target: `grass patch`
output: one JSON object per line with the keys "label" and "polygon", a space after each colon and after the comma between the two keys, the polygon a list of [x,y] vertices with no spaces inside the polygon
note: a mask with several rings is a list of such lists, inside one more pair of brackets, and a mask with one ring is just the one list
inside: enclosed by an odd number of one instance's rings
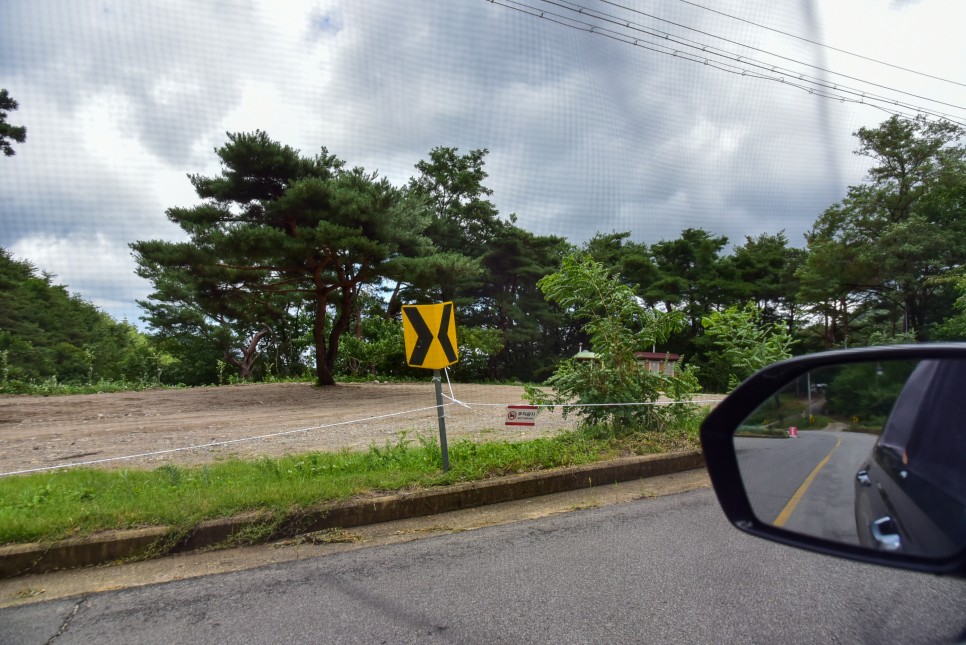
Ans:
{"label": "grass patch", "polygon": [[[136,381],[104,380],[88,383],[59,382],[55,376],[42,381],[0,380],[0,394],[40,396],[59,396],[83,394],[92,394],[171,389],[183,389],[190,387],[183,384],[166,384],[153,380]],[[289,383],[315,382],[313,378],[308,375],[282,378],[273,377],[258,381],[231,378],[224,384],[213,384],[192,386],[202,388],[246,384]]]}
{"label": "grass patch", "polygon": [[80,394],[112,393],[116,392],[139,391],[151,389],[158,389],[178,386],[165,386],[156,382],[136,381],[121,381],[103,380],[87,384],[67,383],[60,383],[54,376],[46,380],[39,382],[12,380],[5,380],[0,383],[0,394],[43,396],[58,396]]}
{"label": "grass patch", "polygon": [[234,460],[198,467],[163,466],[154,470],[102,470],[83,468],[0,478],[0,544],[56,540],[106,530],[163,525],[172,527],[174,533],[186,532],[203,520],[228,517],[247,511],[267,511],[270,517],[264,529],[244,538],[251,543],[262,540],[274,521],[318,504],[362,495],[436,486],[546,468],[583,464],[630,454],[645,454],[698,448],[696,424],[683,430],[660,433],[623,433],[616,437],[601,428],[587,428],[552,437],[520,442],[486,442],[458,441],[450,446],[451,471],[442,472],[440,449],[433,438],[406,439],[362,452],[311,453],[250,461]]}
{"label": "grass patch", "polygon": [[823,415],[813,415],[810,420],[806,420],[802,419],[797,426],[799,430],[806,429],[820,430],[826,428],[833,423],[837,422],[837,420],[831,417]]}
{"label": "grass patch", "polygon": [[881,435],[883,430],[882,426],[864,426],[850,425],[844,428],[844,431],[849,432],[874,435]]}

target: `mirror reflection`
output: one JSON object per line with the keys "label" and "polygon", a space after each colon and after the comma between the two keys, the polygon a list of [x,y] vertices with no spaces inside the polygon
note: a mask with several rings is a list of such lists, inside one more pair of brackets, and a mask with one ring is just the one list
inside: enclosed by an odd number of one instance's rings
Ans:
{"label": "mirror reflection", "polygon": [[795,532],[888,552],[937,557],[950,556],[966,546],[966,361],[957,360],[902,360],[839,365],[813,371],[779,389],[746,418],[734,438],[739,467],[754,512],[760,520]]}

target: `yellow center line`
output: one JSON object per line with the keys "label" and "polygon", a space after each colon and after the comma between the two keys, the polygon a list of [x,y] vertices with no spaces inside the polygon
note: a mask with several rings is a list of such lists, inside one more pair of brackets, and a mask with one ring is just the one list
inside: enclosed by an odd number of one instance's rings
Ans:
{"label": "yellow center line", "polygon": [[774,522],[774,526],[779,527],[783,527],[790,518],[798,504],[813,482],[817,475],[827,463],[832,455],[841,443],[841,437],[838,437],[835,445],[825,458],[815,467],[799,487],[789,501],[782,510]]}

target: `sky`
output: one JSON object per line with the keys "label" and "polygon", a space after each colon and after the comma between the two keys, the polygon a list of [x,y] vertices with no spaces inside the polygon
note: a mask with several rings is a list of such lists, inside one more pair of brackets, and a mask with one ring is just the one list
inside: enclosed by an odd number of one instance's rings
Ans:
{"label": "sky", "polygon": [[966,120],[966,41],[966,4],[960,0],[825,0],[774,2],[767,0],[520,0],[371,0],[237,1],[24,0],[0,3],[0,84],[20,103],[7,122],[28,127],[28,138],[13,157],[0,158],[0,245],[114,316],[141,325],[136,300],[147,297],[151,285],[137,276],[128,244],[143,239],[183,239],[182,232],[164,216],[167,208],[198,204],[186,175],[219,173],[214,149],[226,142],[226,132],[261,131],[312,156],[324,145],[329,152],[403,185],[433,147],[486,148],[487,185],[501,214],[538,235],[560,235],[579,245],[598,232],[629,231],[633,240],[653,244],[694,226],[729,238],[729,250],[749,236],[784,231],[795,247],[818,216],[864,179],[869,160],[854,154],[856,129],[876,126],[890,115],[871,105],[884,96],[910,114],[921,108]]}

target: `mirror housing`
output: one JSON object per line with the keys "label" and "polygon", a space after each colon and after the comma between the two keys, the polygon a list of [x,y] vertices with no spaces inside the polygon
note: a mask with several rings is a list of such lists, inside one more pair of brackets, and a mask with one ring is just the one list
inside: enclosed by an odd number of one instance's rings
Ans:
{"label": "mirror housing", "polygon": [[[702,424],[700,435],[708,472],[717,497],[728,520],[739,529],[747,533],[786,545],[853,560],[904,569],[966,578],[966,545],[951,555],[943,557],[929,557],[893,551],[872,549],[795,532],[767,523],[756,516],[742,477],[734,439],[735,433],[752,413],[784,387],[799,377],[816,369],[860,363],[902,360],[951,359],[966,360],[966,343],[883,346],[832,351],[797,357],[768,366],[747,379],[713,409]],[[966,397],[966,382],[962,393]]]}

